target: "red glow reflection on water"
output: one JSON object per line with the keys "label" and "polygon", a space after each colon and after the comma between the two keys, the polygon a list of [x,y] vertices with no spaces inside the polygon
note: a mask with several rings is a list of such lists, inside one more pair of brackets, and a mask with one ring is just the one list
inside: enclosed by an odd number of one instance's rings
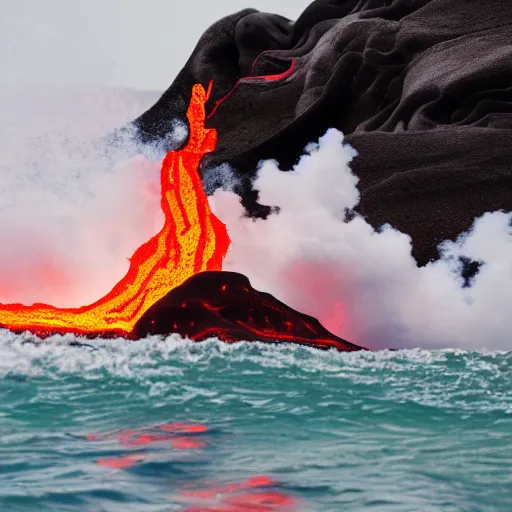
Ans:
{"label": "red glow reflection on water", "polygon": [[263,488],[275,485],[274,480],[266,476],[256,476],[240,483],[232,483],[224,485],[210,485],[205,489],[186,490],[181,493],[181,497],[184,501],[203,502],[199,504],[193,504],[184,510],[184,512],[242,512],[289,511],[296,510],[297,500],[281,491],[263,490]]}
{"label": "red glow reflection on water", "polygon": [[101,466],[110,468],[115,469],[124,469],[129,468],[144,460],[146,458],[142,453],[137,455],[129,455],[117,457],[109,458],[105,458],[99,459],[95,462]]}
{"label": "red glow reflection on water", "polygon": [[[198,438],[197,435],[205,433],[209,430],[207,426],[202,424],[172,423],[138,429],[126,429],[121,431],[102,434],[93,433],[85,436],[88,441],[96,441],[115,440],[125,447],[130,448],[139,448],[158,443],[163,444],[175,450],[193,450],[206,447],[207,443],[203,440]],[[99,465],[115,469],[127,469],[146,459],[148,455],[142,454],[130,454],[117,457],[99,459],[95,462]]]}
{"label": "red glow reflection on water", "polygon": [[[262,475],[249,478],[245,481],[222,484],[218,482],[203,482],[203,487],[183,489],[178,496],[178,500],[184,504],[183,512],[297,512],[299,505],[297,499],[280,490],[275,490],[276,482],[270,477]],[[207,443],[201,435],[210,431],[206,425],[189,423],[169,423],[140,429],[127,429],[101,434],[93,433],[85,436],[88,441],[116,441],[125,447],[139,449],[155,444],[159,444],[175,450],[194,450],[206,447]],[[103,458],[96,460],[97,464],[106,468],[122,470],[130,468],[151,458],[151,452],[144,451],[110,458]]]}

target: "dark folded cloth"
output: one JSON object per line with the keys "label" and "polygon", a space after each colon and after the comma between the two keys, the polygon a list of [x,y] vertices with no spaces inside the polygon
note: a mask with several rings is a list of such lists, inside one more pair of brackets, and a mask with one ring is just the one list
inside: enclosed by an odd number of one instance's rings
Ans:
{"label": "dark folded cloth", "polygon": [[512,3],[506,0],[390,0],[319,0],[312,3],[294,24],[279,16],[246,10],[220,20],[205,32],[185,67],[157,104],[135,121],[144,141],[164,140],[175,117],[183,117],[193,83],[212,84],[208,125],[219,130],[218,149],[203,161],[204,167],[229,162],[243,178],[239,192],[249,213],[256,216],[268,215],[269,209],[258,205],[250,180],[260,159],[275,158],[287,170],[296,162],[306,144],[319,138],[330,126],[340,129],[359,154],[351,166],[360,179],[361,201],[357,209],[376,227],[388,223],[413,237],[414,256],[421,265],[437,256],[437,244],[469,229],[475,217],[494,210],[512,211],[512,16]]}

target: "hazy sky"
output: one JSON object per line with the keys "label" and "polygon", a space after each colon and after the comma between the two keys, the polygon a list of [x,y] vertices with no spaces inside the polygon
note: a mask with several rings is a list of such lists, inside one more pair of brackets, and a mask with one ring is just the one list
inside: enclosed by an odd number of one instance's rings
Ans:
{"label": "hazy sky", "polygon": [[263,11],[280,13],[295,19],[310,1],[306,0],[50,0],[0,0],[0,83],[19,84],[67,84],[126,86],[140,89],[161,90],[166,89],[188,57],[199,37],[208,26],[221,17],[247,7],[253,7]]}

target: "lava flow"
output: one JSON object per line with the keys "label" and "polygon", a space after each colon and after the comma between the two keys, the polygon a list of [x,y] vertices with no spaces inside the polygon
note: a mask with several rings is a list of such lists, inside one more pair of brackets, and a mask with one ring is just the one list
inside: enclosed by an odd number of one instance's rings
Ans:
{"label": "lava flow", "polygon": [[194,85],[187,115],[190,127],[190,136],[187,146],[179,152],[169,152],[163,161],[161,173],[161,205],[165,218],[164,226],[159,233],[136,250],[130,261],[128,273],[107,295],[91,305],[75,308],[63,309],[41,304],[29,306],[18,304],[0,305],[0,326],[14,330],[29,330],[41,335],[70,332],[81,334],[109,333],[130,336],[136,323],[149,308],[193,275],[203,271],[220,270],[230,242],[225,225],[211,211],[198,172],[198,167],[203,156],[215,149],[217,138],[216,130],[204,128],[205,114],[205,105],[209,95],[201,85]]}

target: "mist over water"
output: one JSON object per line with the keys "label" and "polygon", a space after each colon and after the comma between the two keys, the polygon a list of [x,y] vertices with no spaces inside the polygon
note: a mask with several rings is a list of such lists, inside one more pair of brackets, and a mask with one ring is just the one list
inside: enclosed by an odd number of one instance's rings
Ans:
{"label": "mist over water", "polygon": [[115,139],[107,137],[116,129],[128,123],[154,102],[159,94],[117,89],[76,89],[52,87],[25,89],[2,88],[0,96],[0,105],[3,115],[0,125],[0,237],[2,241],[0,252],[0,301],[26,303],[42,302],[60,306],[81,306],[102,297],[126,273],[129,264],[128,259],[138,247],[160,229],[163,219],[160,209],[160,153],[154,148],[144,147],[145,157],[133,133],[127,130]]}

